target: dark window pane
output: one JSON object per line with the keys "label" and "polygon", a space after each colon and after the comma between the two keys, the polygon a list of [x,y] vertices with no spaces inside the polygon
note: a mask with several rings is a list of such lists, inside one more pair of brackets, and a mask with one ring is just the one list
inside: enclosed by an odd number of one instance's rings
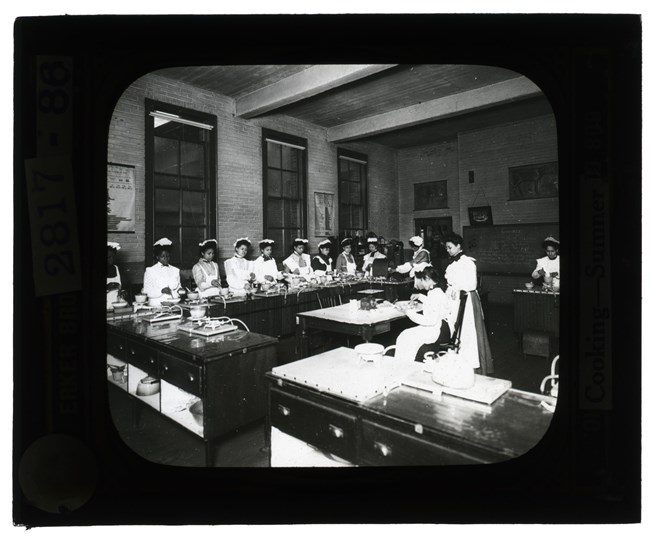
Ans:
{"label": "dark window pane", "polygon": [[205,153],[204,146],[194,143],[186,142],[182,141],[180,147],[181,174],[186,176],[203,177],[205,173]]}
{"label": "dark window pane", "polygon": [[181,137],[184,141],[191,142],[197,144],[204,145],[208,140],[209,130],[199,127],[188,125],[182,125],[183,127]]}
{"label": "dark window pane", "polygon": [[274,240],[275,242],[273,249],[273,255],[276,259],[283,260],[284,258],[285,247],[283,237],[283,233],[282,229],[275,229],[269,228],[265,237]]}
{"label": "dark window pane", "polygon": [[360,165],[356,163],[350,162],[349,175],[349,176],[348,180],[352,181],[359,182],[361,178]]}
{"label": "dark window pane", "polygon": [[178,174],[178,141],[155,136],[154,139],[154,171],[158,172],[174,174]]}
{"label": "dark window pane", "polygon": [[180,224],[179,219],[179,205],[180,203],[179,192],[174,190],[156,189],[155,194],[155,204],[156,210],[155,221],[155,225],[172,226],[177,226]]}
{"label": "dark window pane", "polygon": [[181,189],[185,190],[189,190],[193,191],[202,192],[206,190],[206,183],[205,179],[199,178],[194,178],[182,177],[180,181],[181,185]]}
{"label": "dark window pane", "polygon": [[183,268],[191,268],[197,261],[199,257],[199,248],[198,243],[206,239],[206,227],[190,227],[184,225],[182,229],[182,239],[183,251],[179,266]]}
{"label": "dark window pane", "polygon": [[357,205],[361,203],[361,192],[360,183],[356,183],[350,182],[348,185],[348,197],[349,203]]}
{"label": "dark window pane", "polygon": [[291,172],[286,172],[286,171],[282,173],[283,183],[283,197],[293,199],[299,199],[298,178],[298,174]]}
{"label": "dark window pane", "polygon": [[267,195],[275,197],[282,197],[281,171],[269,169],[267,175]]}
{"label": "dark window pane", "polygon": [[287,227],[298,228],[300,225],[299,209],[299,205],[298,201],[284,200],[284,226]]}
{"label": "dark window pane", "polygon": [[298,171],[300,150],[296,149],[286,146],[282,146],[282,168],[285,170]]}
{"label": "dark window pane", "polygon": [[160,187],[178,189],[179,185],[178,175],[171,175],[156,173],[154,176],[154,183],[156,187]]}
{"label": "dark window pane", "polygon": [[280,168],[281,166],[281,146],[275,143],[267,142],[267,164],[269,167]]}
{"label": "dark window pane", "polygon": [[206,219],[205,194],[201,192],[184,191],[183,194],[183,225],[200,226],[206,225],[207,223]]}
{"label": "dark window pane", "polygon": [[283,226],[283,204],[282,200],[267,198],[267,226],[270,228],[277,228]]}
{"label": "dark window pane", "polygon": [[341,202],[341,203],[345,203],[349,202],[349,193],[348,182],[342,180],[339,184],[339,194]]}
{"label": "dark window pane", "polygon": [[357,207],[352,206],[350,207],[351,219],[351,226],[354,228],[361,228],[362,226],[362,217],[361,219],[362,211]]}
{"label": "dark window pane", "polygon": [[349,161],[341,159],[339,159],[339,170],[340,180],[348,180],[349,174]]}
{"label": "dark window pane", "polygon": [[341,227],[345,228],[349,228],[350,226],[350,210],[349,205],[345,204],[341,204],[340,213],[340,223]]}

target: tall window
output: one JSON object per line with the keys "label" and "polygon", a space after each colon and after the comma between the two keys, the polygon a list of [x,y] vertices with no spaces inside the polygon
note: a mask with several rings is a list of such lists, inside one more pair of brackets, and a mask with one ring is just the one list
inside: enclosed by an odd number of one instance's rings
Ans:
{"label": "tall window", "polygon": [[215,164],[216,117],[206,114],[148,100],[145,104],[146,114],[146,252],[151,252],[153,244],[159,238],[166,237],[172,240],[174,247],[173,264],[182,268],[190,268],[196,260],[198,244],[202,240],[215,236],[216,205]]}
{"label": "tall window", "polygon": [[355,236],[358,230],[364,235],[367,230],[367,164],[368,160],[366,155],[342,149],[338,149],[339,211],[339,236]]}
{"label": "tall window", "polygon": [[264,212],[264,236],[275,241],[275,251],[278,256],[288,252],[291,243],[296,236],[305,237],[307,232],[306,217],[306,201],[307,140],[268,130],[263,128]]}

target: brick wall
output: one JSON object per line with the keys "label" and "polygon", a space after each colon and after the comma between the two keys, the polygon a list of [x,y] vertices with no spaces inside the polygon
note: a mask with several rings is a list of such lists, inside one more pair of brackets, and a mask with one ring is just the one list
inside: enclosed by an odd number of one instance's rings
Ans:
{"label": "brick wall", "polygon": [[[217,203],[216,226],[220,260],[232,256],[232,244],[237,237],[247,235],[254,244],[263,238],[262,199],[262,127],[306,138],[308,143],[307,197],[308,219],[308,237],[311,243],[311,251],[315,252],[318,239],[314,236],[313,200],[315,191],[334,193],[337,204],[337,146],[326,141],[326,131],[318,126],[279,114],[250,120],[234,117],[234,102],[231,98],[170,80],[156,74],[149,74],[135,81],[123,94],[114,111],[109,133],[108,157],[111,162],[134,165],[136,181],[136,214],[135,233],[110,233],[110,240],[118,241],[123,246],[118,255],[118,262],[126,279],[132,282],[141,282],[144,268],[152,262],[150,253],[144,251],[145,230],[144,209],[144,130],[145,122],[144,99],[148,98],[212,114],[217,116]],[[397,162],[396,151],[371,143],[354,143],[341,146],[369,154],[369,227],[384,236],[397,236],[398,221]],[[252,259],[258,254],[255,248]],[[281,257],[283,252],[277,252],[276,256]]]}

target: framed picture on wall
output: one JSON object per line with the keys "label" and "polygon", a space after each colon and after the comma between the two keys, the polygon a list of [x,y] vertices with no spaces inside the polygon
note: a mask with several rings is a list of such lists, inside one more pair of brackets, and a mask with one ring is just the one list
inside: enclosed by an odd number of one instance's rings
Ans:
{"label": "framed picture on wall", "polygon": [[491,208],[490,206],[483,206],[481,207],[468,207],[468,211],[469,215],[470,225],[475,226],[486,226],[493,225],[493,222]]}
{"label": "framed picture on wall", "polygon": [[447,187],[447,180],[443,180],[414,184],[414,210],[420,210],[448,208]]}
{"label": "framed picture on wall", "polygon": [[558,196],[558,162],[550,162],[546,163],[511,167],[508,169],[509,175],[509,186],[510,200],[517,200],[532,199],[554,197]]}
{"label": "framed picture on wall", "polygon": [[314,195],[315,231],[315,236],[329,236],[333,235],[334,209],[334,194],[330,193],[315,192]]}
{"label": "framed picture on wall", "polygon": [[113,232],[130,233],[135,232],[135,167],[130,165],[108,163],[107,168],[107,232]]}

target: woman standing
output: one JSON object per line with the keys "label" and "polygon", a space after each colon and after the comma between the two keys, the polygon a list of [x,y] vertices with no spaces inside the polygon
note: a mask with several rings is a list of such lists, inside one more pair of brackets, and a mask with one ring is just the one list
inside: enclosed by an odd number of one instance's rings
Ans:
{"label": "woman standing", "polygon": [[403,274],[409,274],[409,277],[414,277],[415,271],[422,268],[430,262],[430,252],[423,247],[423,241],[422,237],[416,235],[409,239],[409,243],[413,251],[413,259],[397,267],[396,271]]}
{"label": "woman standing", "polygon": [[296,238],[292,243],[293,250],[292,254],[283,261],[283,264],[286,272],[293,275],[306,277],[312,273],[310,258],[304,251],[308,243],[308,239]]}
{"label": "woman standing", "polygon": [[450,342],[450,331],[447,319],[449,312],[449,304],[447,296],[439,287],[440,277],[438,273],[432,266],[428,265],[415,272],[415,288],[426,292],[426,294],[417,294],[415,299],[423,303],[421,314],[409,309],[404,310],[405,314],[419,326],[404,330],[398,337],[396,343],[395,358],[409,362],[414,360],[420,347],[425,344],[440,344]]}
{"label": "woman standing", "polygon": [[118,242],[107,242],[107,284],[106,288],[107,296],[107,309],[112,308],[112,303],[118,300],[120,289],[121,291],[121,277],[118,267],[114,264],[116,252],[121,248]]}
{"label": "woman standing", "polygon": [[154,255],[157,262],[153,266],[146,268],[144,276],[144,282],[142,292],[146,293],[152,301],[153,306],[164,295],[173,298],[178,298],[177,292],[180,287],[180,274],[179,269],[170,265],[172,247],[172,243],[168,238],[163,238],[154,243]]}
{"label": "woman standing", "polygon": [[246,256],[251,243],[248,237],[243,237],[236,240],[234,244],[235,252],[232,258],[225,261],[224,266],[228,285],[233,294],[240,296],[246,295],[247,290],[250,290],[250,281],[255,278],[252,262],[246,259]]}
{"label": "woman standing", "polygon": [[256,276],[256,280],[262,282],[266,281],[270,283],[274,283],[279,280],[283,279],[282,272],[278,271],[276,262],[272,255],[274,240],[270,239],[263,239],[259,244],[260,255],[253,263],[253,269]]}
{"label": "woman standing", "polygon": [[216,254],[218,245],[216,239],[208,239],[198,244],[200,256],[199,261],[193,266],[192,271],[193,277],[198,289],[199,296],[202,298],[218,295],[221,286],[218,265],[213,260]]}
{"label": "woman standing", "polygon": [[321,241],[318,245],[319,249],[319,254],[313,257],[311,263],[311,267],[315,275],[320,276],[324,276],[327,274],[332,272],[332,267],[333,261],[330,255],[331,243],[329,239]]}
{"label": "woman standing", "polygon": [[343,251],[339,255],[336,264],[336,270],[343,273],[347,273],[351,275],[354,275],[356,271],[356,262],[351,252],[352,246],[352,238],[344,238],[340,244]]}
{"label": "woman standing", "polygon": [[369,275],[372,276],[372,266],[375,259],[383,259],[387,257],[385,255],[378,251],[378,238],[374,237],[369,237],[367,240],[369,251],[364,257],[364,261],[362,267],[362,272],[369,272]]}
{"label": "woman standing", "polygon": [[[449,299],[450,309],[448,320],[450,327],[456,328],[456,322],[462,326],[460,333],[459,352],[473,368],[480,368],[480,373],[485,375],[494,372],[492,355],[484,323],[483,313],[477,289],[477,272],[475,259],[464,254],[462,248],[463,238],[456,234],[451,234],[444,238],[445,248],[450,258],[450,262],[446,269],[445,275],[448,285],[446,293]],[[464,304],[462,317],[458,314],[462,304]]]}
{"label": "woman standing", "polygon": [[545,238],[541,246],[545,248],[546,256],[538,259],[536,259],[536,265],[535,269],[532,273],[532,278],[537,279],[547,277],[555,278],[555,277],[559,278],[560,270],[560,263],[559,250],[560,242],[551,236]]}

